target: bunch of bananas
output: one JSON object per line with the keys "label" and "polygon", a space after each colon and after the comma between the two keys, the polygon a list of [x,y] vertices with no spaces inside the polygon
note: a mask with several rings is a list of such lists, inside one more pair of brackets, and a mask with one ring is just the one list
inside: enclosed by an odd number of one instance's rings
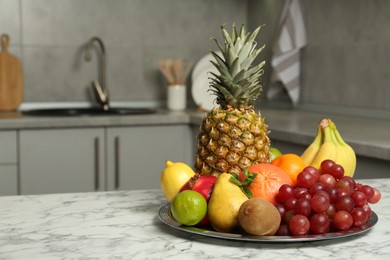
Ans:
{"label": "bunch of bananas", "polygon": [[334,122],[330,119],[326,118],[326,119],[321,120],[317,128],[317,132],[316,136],[314,140],[307,148],[301,156],[306,165],[311,165],[319,170],[321,162],[327,159],[333,160],[335,163],[339,164],[344,168],[344,172],[345,176],[350,176],[351,178],[354,174],[356,166],[356,155],[352,147],[347,144],[342,138]]}

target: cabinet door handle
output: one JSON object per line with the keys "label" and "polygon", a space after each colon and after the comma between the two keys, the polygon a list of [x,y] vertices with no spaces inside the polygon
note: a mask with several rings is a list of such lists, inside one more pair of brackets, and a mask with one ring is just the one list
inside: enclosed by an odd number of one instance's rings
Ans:
{"label": "cabinet door handle", "polygon": [[95,189],[96,191],[99,190],[100,182],[99,184],[100,162],[99,158],[100,152],[99,138],[97,137],[95,137],[94,142],[94,149],[95,155],[94,153],[95,161]]}
{"label": "cabinet door handle", "polygon": [[117,135],[115,138],[114,144],[115,142],[115,170],[114,168],[115,174],[115,189],[118,190],[120,186],[120,139]]}

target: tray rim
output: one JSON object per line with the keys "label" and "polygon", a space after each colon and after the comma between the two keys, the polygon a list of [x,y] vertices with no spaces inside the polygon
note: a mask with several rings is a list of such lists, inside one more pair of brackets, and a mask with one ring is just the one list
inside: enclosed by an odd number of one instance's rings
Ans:
{"label": "tray rim", "polygon": [[182,225],[175,220],[173,218],[170,212],[170,202],[161,206],[158,212],[158,217],[161,222],[170,227],[176,230],[179,230],[184,232],[201,236],[222,239],[238,241],[249,242],[274,243],[279,243],[304,242],[328,240],[335,239],[344,238],[352,236],[356,236],[367,232],[371,230],[377,223],[379,218],[377,214],[373,210],[370,218],[366,224],[359,228],[354,228],[347,231],[332,232],[321,235],[308,235],[296,237],[290,236],[259,236],[249,235],[234,233],[224,233],[211,230],[203,229],[195,227],[186,226]]}

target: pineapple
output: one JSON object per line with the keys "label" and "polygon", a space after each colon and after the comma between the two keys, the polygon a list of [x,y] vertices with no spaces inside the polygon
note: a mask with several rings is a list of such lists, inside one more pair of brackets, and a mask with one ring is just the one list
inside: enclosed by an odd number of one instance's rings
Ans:
{"label": "pineapple", "polygon": [[254,111],[253,102],[259,97],[262,90],[260,79],[263,73],[264,61],[255,66],[250,65],[264,48],[264,45],[257,50],[255,39],[261,27],[257,28],[253,33],[247,33],[243,25],[238,33],[234,23],[230,35],[223,26],[221,27],[224,40],[224,46],[220,45],[216,39],[214,39],[222,54],[222,56],[211,50],[211,52],[216,61],[210,61],[218,69],[219,75],[211,72],[210,91],[216,96],[215,103],[220,106],[215,108],[206,114],[201,126],[197,142],[197,149],[195,161],[195,171],[205,175],[211,175],[218,176],[222,173],[238,173],[248,166],[258,163],[270,163],[269,151],[270,143],[267,126],[261,114]]}

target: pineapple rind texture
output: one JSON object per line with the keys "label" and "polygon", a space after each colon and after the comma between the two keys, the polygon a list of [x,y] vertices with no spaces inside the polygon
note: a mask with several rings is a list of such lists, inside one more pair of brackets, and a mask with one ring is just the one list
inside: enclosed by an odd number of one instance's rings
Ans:
{"label": "pineapple rind texture", "polygon": [[236,109],[225,110],[220,108],[216,108],[208,113],[203,120],[198,138],[195,166],[196,172],[206,175],[213,175],[218,176],[222,173],[240,173],[244,168],[257,163],[270,163],[269,151],[270,141],[268,137],[267,125],[265,123],[263,118],[252,110],[247,110],[243,111]]}
{"label": "pineapple rind texture", "polygon": [[213,51],[211,52],[216,61],[211,61],[220,74],[210,72],[210,92],[216,96],[215,103],[220,106],[207,113],[203,121],[198,138],[195,162],[195,170],[201,174],[218,176],[222,173],[239,173],[245,168],[254,164],[270,162],[269,148],[270,144],[267,127],[263,118],[253,110],[253,102],[260,96],[262,89],[260,78],[263,74],[264,61],[254,66],[252,64],[264,47],[256,48],[257,44],[255,39],[261,27],[256,28],[253,33],[247,33],[243,25],[238,33],[234,24],[230,35],[222,26],[222,33],[224,40],[224,45],[219,44],[217,40],[215,41],[222,54],[220,55]]}

